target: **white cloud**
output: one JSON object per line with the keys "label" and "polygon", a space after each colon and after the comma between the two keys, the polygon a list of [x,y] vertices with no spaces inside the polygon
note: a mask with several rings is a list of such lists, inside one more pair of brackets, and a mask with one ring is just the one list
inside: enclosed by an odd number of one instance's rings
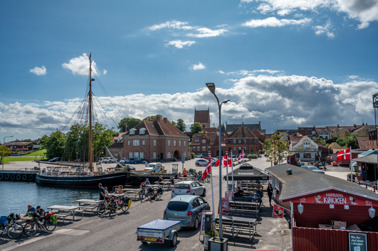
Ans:
{"label": "white cloud", "polygon": [[191,33],[187,34],[187,36],[192,37],[200,38],[215,37],[219,36],[227,32],[229,30],[222,28],[223,29],[219,29],[213,30],[208,28],[202,27],[204,28],[198,28],[196,29],[197,33]]}
{"label": "white cloud", "polygon": [[307,24],[312,21],[310,20],[312,19],[307,18],[295,20],[296,19],[278,19],[275,17],[268,17],[270,18],[262,19],[253,19],[242,24],[244,26],[252,28],[265,27],[279,27],[291,25],[303,25]]}
{"label": "white cloud", "polygon": [[[88,57],[84,52],[81,56],[70,59],[68,63],[63,63],[62,66],[64,69],[68,69],[69,70],[75,75],[75,74],[82,75],[88,75],[89,73],[89,59]],[[92,71],[96,76],[98,72],[98,70],[95,61],[92,61]]]}
{"label": "white cloud", "polygon": [[187,41],[177,40],[173,40],[175,41],[170,41],[165,45],[169,46],[170,46],[170,45],[175,47],[179,49],[181,49],[185,47],[185,46],[189,47],[197,42],[193,41]]}
{"label": "white cloud", "polygon": [[[378,21],[378,1],[374,0],[303,0],[255,0],[255,2],[262,2],[257,9],[263,14],[266,14],[268,12],[275,12],[281,16],[290,14],[294,12],[299,12],[310,11],[316,13],[320,12],[322,8],[339,12],[347,14],[349,18],[358,20],[360,23],[358,26],[359,29],[363,29],[368,27],[371,22]],[[251,0],[243,0],[240,2],[249,3],[254,2]]]}
{"label": "white cloud", "polygon": [[315,32],[316,35],[320,35],[324,34],[329,38],[334,38],[335,36],[333,32],[330,30],[332,29],[330,21],[328,21],[324,26],[318,25],[319,26],[314,26]]}
{"label": "white cloud", "polygon": [[148,27],[149,30],[154,31],[167,28],[167,29],[182,30],[190,30],[194,28],[190,26],[189,27],[188,22],[185,22],[174,20],[171,21],[167,21],[163,23],[150,26],[151,27]]}
{"label": "white cloud", "polygon": [[226,75],[240,76],[238,77],[253,76],[257,74],[255,73],[267,73],[272,75],[280,73],[282,73],[283,72],[278,70],[264,69],[258,69],[256,70],[251,70],[253,71],[245,70],[241,70],[229,72],[225,72],[221,70],[217,71],[221,74]]}
{"label": "white cloud", "polygon": [[[335,83],[331,80],[322,78],[293,75],[282,75],[278,76],[264,75],[253,76],[247,75],[227,83],[228,89],[217,85],[217,95],[221,100],[230,99],[231,101],[222,107],[222,120],[228,123],[241,123],[242,119],[246,123],[257,123],[261,121],[262,127],[270,133],[277,129],[294,129],[300,126],[318,126],[342,124],[347,125],[359,124],[363,121],[373,125],[373,109],[371,103],[372,94],[376,93],[377,82],[356,80],[339,83]],[[169,94],[165,93],[148,95],[138,94],[110,97],[95,97],[107,109],[107,113],[118,121],[124,117],[143,118],[150,115],[161,114],[171,120],[183,119],[187,125],[192,124],[194,119],[194,109],[205,109],[210,108],[211,122],[217,122],[217,105],[211,93],[205,88],[191,92]],[[0,102],[0,135],[5,135],[11,131],[15,138],[36,138],[62,128],[81,103],[81,98],[56,102],[24,103],[13,103],[7,104]],[[108,117],[99,116],[102,120],[98,121],[109,127],[116,127]],[[113,104],[117,104],[116,110]]]}
{"label": "white cloud", "polygon": [[350,79],[356,79],[360,77],[356,75],[355,75],[351,75],[347,77]]}
{"label": "white cloud", "polygon": [[107,74],[107,70],[105,68],[103,71],[103,75],[106,75]]}
{"label": "white cloud", "polygon": [[46,70],[45,66],[41,66],[43,67],[35,67],[28,72],[30,72],[38,76],[42,76],[47,74],[47,70]]}
{"label": "white cloud", "polygon": [[206,69],[206,66],[204,65],[200,62],[197,64],[195,64],[191,66],[191,69],[194,70],[201,70]]}

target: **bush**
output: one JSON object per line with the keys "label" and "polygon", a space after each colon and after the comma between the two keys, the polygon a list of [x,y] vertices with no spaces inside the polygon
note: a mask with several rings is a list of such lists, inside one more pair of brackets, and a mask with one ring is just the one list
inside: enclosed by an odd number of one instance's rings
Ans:
{"label": "bush", "polygon": [[248,153],[247,158],[251,159],[252,158],[258,158],[258,154],[249,154]]}
{"label": "bush", "polygon": [[191,158],[194,159],[195,157],[195,153],[193,151],[191,154]]}
{"label": "bush", "polygon": [[190,168],[189,171],[189,173],[195,172],[197,170],[193,168]]}

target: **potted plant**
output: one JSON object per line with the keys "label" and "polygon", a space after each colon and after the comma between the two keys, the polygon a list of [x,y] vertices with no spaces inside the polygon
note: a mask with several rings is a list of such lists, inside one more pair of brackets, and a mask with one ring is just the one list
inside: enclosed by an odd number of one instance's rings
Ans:
{"label": "potted plant", "polygon": [[217,236],[213,237],[208,240],[208,250],[211,251],[228,251],[228,239],[226,238],[221,238]]}
{"label": "potted plant", "polygon": [[219,236],[219,235],[218,231],[213,230],[211,231],[204,231],[204,246],[205,250],[208,250],[208,243],[209,239],[213,238],[214,237]]}

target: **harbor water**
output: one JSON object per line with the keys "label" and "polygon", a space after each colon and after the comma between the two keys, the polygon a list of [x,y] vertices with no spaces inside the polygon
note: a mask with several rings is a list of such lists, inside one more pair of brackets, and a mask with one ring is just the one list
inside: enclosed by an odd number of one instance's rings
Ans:
{"label": "harbor water", "polygon": [[0,182],[0,216],[8,216],[11,212],[23,214],[27,211],[27,205],[30,204],[34,207],[41,206],[46,211],[48,206],[57,205],[77,205],[76,200],[84,198],[87,199],[98,199],[98,191],[95,189],[77,189],[44,187],[40,186],[35,183],[21,182],[4,182]]}

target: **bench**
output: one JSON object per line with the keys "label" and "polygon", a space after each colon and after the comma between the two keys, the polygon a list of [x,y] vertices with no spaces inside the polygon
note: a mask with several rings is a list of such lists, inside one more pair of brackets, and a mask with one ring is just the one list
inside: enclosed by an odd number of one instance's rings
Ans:
{"label": "bench", "polygon": [[[245,218],[239,217],[235,217],[223,216],[222,219],[222,230],[226,231],[230,231],[232,235],[233,240],[234,239],[240,234],[244,234],[249,236],[249,240],[251,241],[254,236],[256,232],[256,219]],[[215,218],[215,223],[218,224],[215,229],[219,231],[219,218]]]}
{"label": "bench", "polygon": [[75,209],[75,213],[79,211],[80,210],[81,211],[85,212],[87,211],[91,211],[93,213],[96,209],[97,211],[98,205],[80,205],[79,208],[79,210],[76,210]]}
{"label": "bench", "polygon": [[69,215],[60,213],[56,213],[57,219],[63,219],[63,223],[64,222],[66,217],[71,216]]}

